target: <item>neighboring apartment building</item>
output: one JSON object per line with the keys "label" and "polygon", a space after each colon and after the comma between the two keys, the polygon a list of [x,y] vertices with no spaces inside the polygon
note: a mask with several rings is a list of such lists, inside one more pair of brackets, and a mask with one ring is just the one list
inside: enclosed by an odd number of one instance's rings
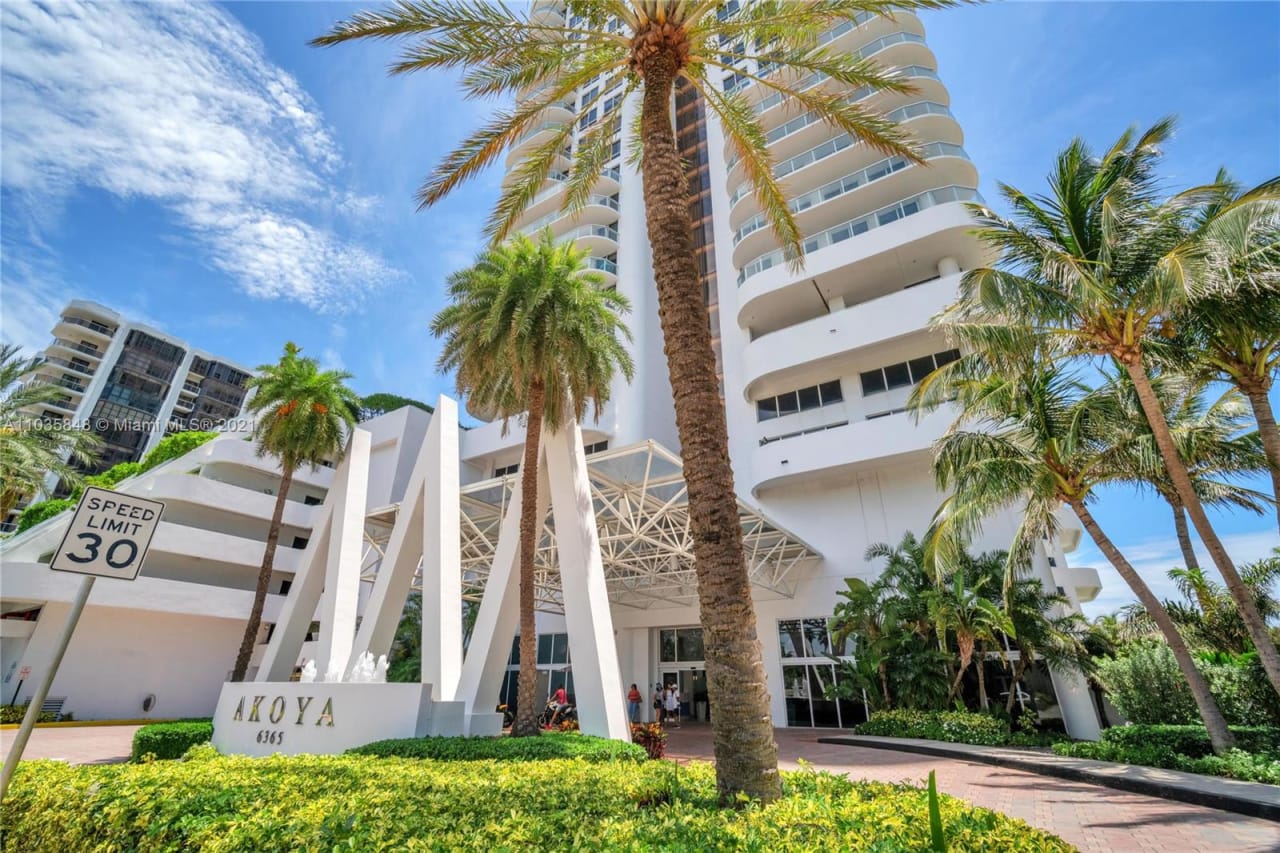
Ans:
{"label": "neighboring apartment building", "polygon": [[[899,13],[834,28],[827,43],[902,70],[919,89],[913,95],[876,95],[869,99],[918,135],[928,158],[925,167],[881,156],[735,76],[719,84],[739,88],[755,104],[806,243],[805,271],[791,273],[716,125],[692,91],[676,93],[679,143],[687,164],[708,313],[719,357],[736,481],[750,533],[758,626],[776,725],[848,727],[866,718],[863,703],[827,700],[822,691],[835,677],[826,623],[846,576],[873,578],[881,566],[864,558],[868,545],[923,533],[940,501],[930,470],[930,446],[951,421],[945,410],[917,423],[902,409],[915,382],[958,354],[927,322],[955,297],[962,272],[987,261],[963,202],[977,197],[977,171],[962,149],[962,134],[915,15]],[[679,452],[650,264],[640,178],[617,144],[614,157],[580,214],[561,216],[562,183],[553,179],[525,213],[520,227],[529,234],[544,227],[591,250],[593,267],[631,301],[636,375],[631,384],[619,379],[603,415],[583,429],[597,502],[623,684],[678,681],[694,715],[707,714],[703,655],[692,564],[680,525],[679,465],[652,445]],[[157,705],[159,715],[206,714],[234,657],[265,532],[275,472],[230,434],[123,487],[170,502],[152,555],[136,587],[104,593],[85,612],[99,642],[68,653],[75,672],[60,676],[53,692],[80,714],[136,716],[140,700],[159,683],[179,696]],[[33,628],[2,618],[4,690],[16,666],[41,657],[75,585],[33,564],[57,544],[53,520],[4,546],[6,565],[0,615],[39,614]],[[494,521],[520,467],[523,428],[492,423],[462,432],[464,568],[491,557]],[[365,423],[373,433],[366,573],[376,571],[377,545],[400,498],[430,414],[405,408]],[[1100,591],[1095,570],[1068,566],[1066,555],[1079,542],[1080,530],[1065,518],[1063,536],[1036,549],[1030,572],[1078,605]],[[551,591],[539,620],[540,688],[573,681],[563,622]],[[1082,681],[1056,674],[1041,679],[1076,736],[1096,735],[1098,718]],[[282,543],[305,546],[311,523],[306,503],[318,501],[332,472],[322,469],[295,484]],[[1006,547],[1019,521],[1008,513],[991,520],[976,549]],[[273,621],[293,569],[288,551],[278,560],[265,620]],[[592,124],[577,108],[596,96],[591,83],[547,119]],[[508,154],[508,169],[543,138],[536,128]],[[532,14],[563,18],[563,3],[539,2]],[[31,639],[20,648],[7,638],[23,630]],[[100,671],[114,655],[124,674]],[[639,102],[628,102],[622,127],[628,127]]]}
{"label": "neighboring apartment building", "polygon": [[[37,366],[25,379],[54,383],[62,388],[61,396],[49,404],[28,410],[30,417],[67,421],[85,425],[104,440],[100,460],[91,471],[96,473],[121,462],[138,461],[171,430],[208,429],[240,414],[245,402],[251,370],[203,351],[159,330],[128,320],[115,311],[90,301],[72,300],[63,310]],[[50,480],[46,488],[52,493],[58,484]]]}

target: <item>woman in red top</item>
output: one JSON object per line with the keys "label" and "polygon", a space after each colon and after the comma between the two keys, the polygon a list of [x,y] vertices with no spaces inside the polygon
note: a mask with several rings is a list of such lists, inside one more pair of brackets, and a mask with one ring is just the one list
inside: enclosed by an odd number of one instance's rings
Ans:
{"label": "woman in red top", "polygon": [[638,685],[632,682],[627,697],[630,721],[633,723],[639,722],[639,715],[642,699],[642,695],[638,689]]}

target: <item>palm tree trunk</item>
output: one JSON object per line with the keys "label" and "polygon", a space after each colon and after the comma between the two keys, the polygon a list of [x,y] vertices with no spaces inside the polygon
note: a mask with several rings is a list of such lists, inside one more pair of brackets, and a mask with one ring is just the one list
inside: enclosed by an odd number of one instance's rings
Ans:
{"label": "palm tree trunk", "polygon": [[988,710],[989,705],[985,685],[985,667],[986,657],[985,650],[980,648],[978,658],[977,667],[978,689],[980,710],[984,711]]}
{"label": "palm tree trunk", "polygon": [[1278,527],[1280,524],[1280,433],[1266,388],[1259,383],[1247,389],[1242,388],[1252,407],[1259,434],[1268,460],[1273,488],[1273,496],[1277,501],[1276,510]]}
{"label": "palm tree trunk", "polygon": [[242,682],[245,677],[256,642],[278,543],[284,508],[296,465],[286,460],[282,460],[283,472],[271,520],[250,614],[242,640],[231,679],[234,682]]}
{"label": "palm tree trunk", "polygon": [[536,518],[540,440],[544,402],[544,389],[540,382],[530,386],[524,454],[521,470],[522,484],[520,527],[520,581],[519,585],[520,661],[517,691],[517,713],[511,729],[512,736],[520,737],[537,735],[540,731],[538,723],[540,709],[537,697],[537,643],[535,609],[535,559],[537,543],[541,529],[540,519]]}
{"label": "palm tree trunk", "polygon": [[1169,500],[1173,513],[1176,536],[1184,558],[1184,567],[1188,569],[1199,569],[1198,559],[1195,554],[1186,519],[1185,510],[1177,496],[1171,496]]}
{"label": "palm tree trunk", "polygon": [[1019,659],[1014,669],[1012,681],[1008,698],[1006,702],[1006,713],[1012,715],[1018,692],[1018,687],[1027,667],[1027,659],[1030,655],[1020,647],[1019,650]]}
{"label": "palm tree trunk", "polygon": [[963,634],[957,633],[957,641],[959,656],[959,666],[947,698],[948,705],[959,693],[963,677],[971,662],[973,653],[973,640],[968,638]]}
{"label": "palm tree trunk", "polygon": [[1125,367],[1133,383],[1161,454],[1166,469],[1200,537],[1210,554],[1236,604],[1273,689],[1280,695],[1280,654],[1271,638],[1266,624],[1259,612],[1252,594],[1241,578],[1224,546],[1214,530],[1193,487],[1186,467],[1176,449],[1163,410],[1139,357],[1125,361]]}
{"label": "palm tree trunk", "polygon": [[1197,668],[1183,639],[1166,609],[1128,561],[1103,531],[1082,501],[1076,500],[1069,504],[1095,543],[1132,590],[1163,634],[1187,682],[1210,738],[1215,754],[1222,754],[1233,746],[1234,739],[1204,677]]}
{"label": "palm tree trunk", "polygon": [[879,664],[878,669],[885,710],[891,709],[891,699],[889,689],[887,671],[887,662],[882,659]]}
{"label": "palm tree trunk", "polygon": [[643,71],[645,81],[641,129],[643,147],[642,168],[647,227],[686,483],[695,559],[709,699],[714,710],[713,739],[718,792],[723,803],[732,804],[740,793],[767,803],[782,795],[767,687],[749,579],[745,563],[723,403],[716,374],[714,354],[692,238],[686,181],[671,122],[672,87],[677,67],[673,52],[661,49],[645,59]]}

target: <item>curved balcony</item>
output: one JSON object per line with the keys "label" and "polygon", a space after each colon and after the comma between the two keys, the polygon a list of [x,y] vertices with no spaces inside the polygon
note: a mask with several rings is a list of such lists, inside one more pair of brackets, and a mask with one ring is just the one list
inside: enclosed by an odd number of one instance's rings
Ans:
{"label": "curved balcony", "polygon": [[528,155],[533,149],[550,141],[563,131],[567,126],[564,121],[543,121],[527,131],[512,144],[508,152],[505,165],[510,168],[523,157]]}
{"label": "curved balcony", "polygon": [[[570,172],[565,170],[555,170],[548,174],[546,185],[528,204],[517,221],[517,226],[523,219],[530,219],[534,222],[545,221],[549,214],[560,214],[566,185],[570,177]],[[619,191],[621,178],[619,167],[614,167],[602,171],[593,188],[597,195],[610,195]],[[504,189],[509,188],[514,171],[504,179]]]}
{"label": "curved balcony", "polygon": [[586,265],[588,269],[600,274],[604,280],[604,286],[607,288],[615,286],[617,281],[617,267],[616,263],[605,258],[595,257],[590,257],[586,259]]}
{"label": "curved balcony", "polygon": [[[184,459],[188,469],[201,464],[220,464],[235,465],[278,476],[282,474],[280,467],[271,457],[259,457],[254,443],[230,435],[206,443]],[[304,465],[295,470],[294,478],[296,482],[318,486],[328,489],[332,486],[336,470],[325,466],[319,466],[313,470],[310,466]]]}
{"label": "curved balcony", "polygon": [[820,369],[825,375],[846,374],[854,369],[851,362],[859,350],[918,332],[928,320],[952,303],[956,298],[962,274],[956,273],[884,295],[765,334],[748,343],[743,350],[744,397],[749,401],[761,395],[761,386],[788,386],[788,375]]}
{"label": "curved balcony", "polygon": [[555,234],[578,223],[610,225],[618,219],[619,204],[617,200],[610,196],[594,194],[588,197],[582,209],[572,214],[566,211],[558,209],[517,229],[527,235],[533,235],[549,226]]}
{"label": "curved balcony", "polygon": [[[845,222],[804,239],[803,248],[806,255],[916,214],[923,210],[950,202],[982,201],[981,196],[974,187],[948,186],[930,190],[902,200],[879,210]],[[739,287],[752,277],[767,270],[784,265],[789,260],[783,249],[777,249],[756,257],[742,267],[738,277]]]}
{"label": "curved balcony", "polygon": [[613,226],[589,224],[576,227],[560,236],[558,242],[573,241],[578,249],[586,249],[594,255],[607,255],[615,253],[618,249],[618,232]]}
{"label": "curved balcony", "polygon": [[825,427],[819,426],[802,433],[766,441],[752,452],[751,489],[755,496],[766,490],[815,478],[843,475],[916,457],[926,458],[933,444],[953,422],[955,415],[953,407],[945,406],[917,423],[909,413],[896,413],[868,420],[837,421]]}
{"label": "curved balcony", "polygon": [[[854,215],[870,210],[878,210],[907,195],[919,193],[941,183],[964,186],[977,184],[978,172],[962,147],[947,143],[932,143],[925,152],[925,166],[918,166],[904,157],[889,157],[797,196],[787,203],[802,233],[809,234],[832,227]],[[738,266],[778,245],[766,214],[760,213],[747,220],[734,235],[733,263]]]}

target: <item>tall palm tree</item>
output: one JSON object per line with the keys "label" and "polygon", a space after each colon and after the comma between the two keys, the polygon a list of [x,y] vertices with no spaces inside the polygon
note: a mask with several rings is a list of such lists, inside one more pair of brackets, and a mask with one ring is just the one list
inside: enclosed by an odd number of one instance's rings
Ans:
{"label": "tall palm tree", "polygon": [[[965,673],[972,662],[976,647],[994,645],[998,642],[997,633],[1014,636],[1015,629],[1007,614],[1002,611],[998,604],[982,594],[988,578],[980,577],[970,580],[962,570],[951,575],[948,583],[930,591],[927,598],[930,615],[943,631],[955,633],[959,655],[959,664],[947,697],[948,703],[958,694]],[[988,704],[985,688],[985,660],[980,660],[978,670],[979,698],[981,709],[986,710]]]}
{"label": "tall palm tree", "polygon": [[[1178,453],[1185,462],[1197,495],[1205,505],[1230,507],[1260,514],[1274,501],[1271,497],[1233,482],[1232,477],[1260,473],[1269,466],[1257,431],[1247,431],[1252,420],[1241,394],[1232,388],[1212,399],[1204,382],[1164,372],[1153,377],[1153,388],[1163,407]],[[1177,540],[1187,569],[1200,569],[1190,536],[1184,506],[1163,464],[1150,429],[1136,429],[1126,442],[1117,442],[1113,462],[1124,477],[1140,487],[1151,489],[1170,506]],[[1134,426],[1146,427],[1139,400],[1125,374],[1107,374],[1106,393],[1113,395],[1113,402]]]}
{"label": "tall palm tree", "polygon": [[1194,188],[1162,201],[1156,169],[1162,144],[1172,135],[1173,119],[1164,119],[1138,136],[1128,130],[1099,158],[1078,138],[1059,154],[1049,178],[1049,196],[1031,196],[1004,184],[1000,189],[1014,213],[1010,220],[981,205],[973,205],[983,241],[1001,253],[998,267],[969,270],[962,280],[960,299],[947,313],[951,330],[970,346],[991,348],[1006,336],[1011,323],[1053,338],[1063,357],[1111,357],[1131,379],[1168,476],[1196,530],[1240,608],[1272,686],[1280,694],[1280,654],[1227,551],[1208,518],[1184,460],[1180,456],[1148,370],[1147,343],[1177,333],[1175,317],[1205,283],[1212,253],[1205,238],[1217,222],[1227,222],[1253,208],[1270,211],[1280,193],[1280,180],[1265,184],[1225,205],[1217,206],[1207,222],[1202,214],[1223,195],[1219,185]]}
{"label": "tall palm tree", "polygon": [[[380,12],[362,13],[338,24],[315,44],[330,45],[361,38],[414,38],[392,71],[398,73],[434,68],[461,68],[461,85],[469,98],[529,94],[511,110],[503,109],[445,158],[418,193],[422,205],[435,204],[545,122],[545,111],[569,99],[590,80],[604,81],[579,108],[585,116],[598,110],[598,121],[572,142],[577,121],[562,124],[517,167],[489,219],[488,232],[496,241],[505,238],[570,147],[574,161],[566,182],[565,211],[581,209],[611,156],[614,137],[625,130],[639,161],[654,275],[688,495],[710,700],[717,710],[713,724],[718,790],[723,801],[735,801],[738,794],[769,801],[781,794],[765,676],[742,544],[724,414],[695,253],[685,174],[672,123],[672,97],[678,79],[695,88],[725,133],[776,236],[798,267],[802,262],[801,236],[772,168],[764,131],[743,91],[725,91],[718,79],[725,72],[765,88],[871,148],[921,162],[907,133],[863,100],[850,99],[849,91],[909,92],[908,84],[871,61],[825,48],[820,36],[838,26],[901,10],[950,6],[953,0],[763,0],[733,8],[717,0],[570,0],[568,20],[543,14],[543,3],[521,12],[483,0],[405,0]],[[639,121],[623,128],[622,110],[639,98]],[[799,79],[823,81],[807,89]]]}
{"label": "tall palm tree", "polygon": [[301,350],[294,342],[287,342],[279,362],[259,366],[247,385],[254,393],[247,405],[247,410],[256,416],[254,436],[258,456],[274,456],[279,462],[282,472],[251,609],[231,679],[236,682],[244,680],[255,645],[272,570],[288,492],[298,468],[307,464],[314,470],[321,462],[339,460],[344,456],[347,435],[356,422],[361,399],[343,383],[351,374],[340,371],[322,371],[315,359],[300,356]]}
{"label": "tall palm tree", "polygon": [[450,303],[433,320],[431,332],[444,340],[438,367],[455,372],[458,392],[467,396],[471,405],[505,421],[526,412],[520,532],[520,661],[517,714],[511,734],[524,737],[539,734],[536,694],[535,556],[541,525],[536,517],[540,440],[543,429],[554,432],[594,411],[597,418],[608,399],[613,378],[619,371],[630,381],[634,368],[625,344],[631,337],[619,315],[629,310],[629,302],[614,290],[604,290],[602,275],[586,271],[586,252],[575,249],[571,243],[557,244],[548,230],[536,242],[523,236],[483,252],[473,266],[449,276]]}
{"label": "tall palm tree", "polygon": [[4,519],[24,495],[31,496],[40,492],[48,475],[56,475],[67,487],[82,485],[84,469],[96,460],[101,441],[95,434],[83,429],[63,428],[65,424],[48,422],[27,413],[30,408],[49,405],[62,396],[62,391],[57,384],[35,380],[23,382],[23,378],[40,364],[39,358],[24,358],[17,344],[0,344],[0,520]]}
{"label": "tall palm tree", "polygon": [[1087,506],[1096,487],[1116,479],[1110,458],[1116,431],[1125,427],[1106,394],[1096,394],[1046,359],[1024,362],[1021,371],[1008,376],[993,372],[981,353],[973,353],[939,370],[913,393],[916,409],[925,410],[954,398],[962,414],[935,446],[935,476],[941,491],[952,492],[935,518],[933,537],[944,554],[979,530],[984,519],[1000,510],[1016,506],[1022,518],[1010,548],[1007,575],[1014,577],[1039,541],[1057,536],[1057,507],[1069,505],[1086,531],[1136,595],[1166,639],[1191,690],[1216,752],[1228,750],[1234,740],[1205,680],[1163,604],[1099,525]]}

